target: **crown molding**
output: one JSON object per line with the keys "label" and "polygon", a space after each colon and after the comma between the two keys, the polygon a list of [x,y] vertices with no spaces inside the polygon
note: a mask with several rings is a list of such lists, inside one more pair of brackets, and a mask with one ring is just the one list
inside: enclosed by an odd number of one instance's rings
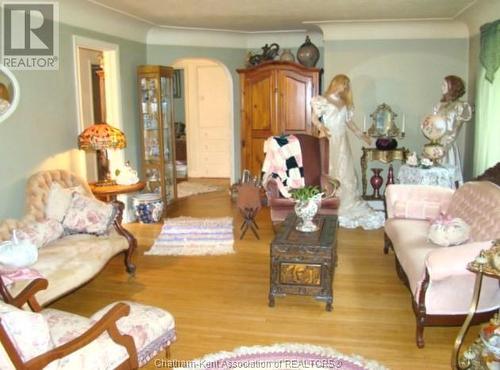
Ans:
{"label": "crown molding", "polygon": [[120,12],[113,8],[106,7],[91,0],[84,1],[80,0],[65,0],[60,2],[60,22],[69,26],[81,28],[141,43],[145,43],[148,32],[152,25],[146,21],[126,13]]}
{"label": "crown molding", "polygon": [[480,27],[484,24],[497,20],[500,13],[500,1],[496,0],[479,0],[474,2],[471,6],[467,8],[457,16],[457,20],[463,21],[469,28],[469,32],[471,37],[476,35],[480,33]]}
{"label": "crown molding", "polygon": [[384,20],[362,21],[348,21],[318,22],[314,23],[323,31],[323,37],[324,41],[335,40],[369,40],[414,39],[418,39],[469,38],[469,33],[468,28],[464,22],[452,20],[434,19],[429,20]]}
{"label": "crown molding", "polygon": [[247,32],[188,28],[170,27],[154,27],[149,30],[146,40],[148,45],[172,45],[179,46],[212,47],[248,49],[259,49],[265,44],[278,43],[281,48],[295,48],[300,46],[305,40],[306,35],[310,36],[312,42],[321,47],[323,44],[322,34],[318,32],[308,32],[304,30],[261,32]]}

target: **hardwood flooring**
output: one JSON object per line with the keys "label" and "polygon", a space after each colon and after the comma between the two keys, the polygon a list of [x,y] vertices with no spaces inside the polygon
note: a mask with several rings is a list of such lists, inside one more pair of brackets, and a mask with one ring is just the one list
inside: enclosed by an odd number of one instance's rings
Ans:
{"label": "hardwood flooring", "polygon": [[[105,305],[117,300],[131,300],[164,308],[171,312],[176,320],[177,340],[171,348],[171,358],[179,360],[193,359],[209,353],[232,349],[244,345],[264,345],[282,342],[298,342],[330,346],[347,354],[354,353],[379,362],[392,369],[449,369],[452,346],[459,327],[438,327],[425,329],[426,348],[418,349],[415,344],[415,321],[410,302],[410,294],[396,275],[393,255],[383,255],[383,230],[369,231],[340,229],[338,235],[338,250],[339,260],[334,279],[334,312],[326,312],[323,303],[308,297],[293,297],[277,298],[275,308],[268,308],[267,301],[269,282],[269,244],[273,235],[268,209],[264,209],[257,217],[261,239],[257,242],[250,233],[241,242],[236,231],[235,254],[222,256],[188,257],[144,256],[144,251],[150,248],[162,225],[131,224],[126,227],[138,237],[139,247],[134,259],[137,266],[136,276],[130,279],[124,270],[122,256],[117,257],[92,281],[84,287],[54,303],[53,307],[88,316]],[[241,220],[226,191],[203,194],[181,200],[167,211],[169,217],[184,215],[198,217],[234,216],[235,224],[238,228]],[[147,368],[155,369],[153,360]]]}

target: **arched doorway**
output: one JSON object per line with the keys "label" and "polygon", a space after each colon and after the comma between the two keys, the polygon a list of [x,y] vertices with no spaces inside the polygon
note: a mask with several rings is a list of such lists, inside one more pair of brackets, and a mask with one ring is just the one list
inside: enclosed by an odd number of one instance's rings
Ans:
{"label": "arched doorway", "polygon": [[[233,82],[229,71],[226,66],[218,61],[204,58],[185,58],[176,61],[171,65],[176,69],[181,70],[183,90],[174,101],[174,107],[178,109],[184,109],[184,114],[175,115],[180,119],[184,119],[185,129],[187,172],[188,178],[226,178],[235,181],[234,166],[233,99]],[[179,142],[178,149],[182,146],[183,142]]]}

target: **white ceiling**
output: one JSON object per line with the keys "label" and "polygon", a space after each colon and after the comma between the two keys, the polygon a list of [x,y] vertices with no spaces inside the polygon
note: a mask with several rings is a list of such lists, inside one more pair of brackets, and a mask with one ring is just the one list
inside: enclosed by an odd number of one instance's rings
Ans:
{"label": "white ceiling", "polygon": [[153,25],[162,26],[216,29],[249,32],[305,29],[310,27],[307,22],[313,23],[330,21],[436,19],[453,19],[478,0],[140,0],[88,0],[94,3],[140,19]]}

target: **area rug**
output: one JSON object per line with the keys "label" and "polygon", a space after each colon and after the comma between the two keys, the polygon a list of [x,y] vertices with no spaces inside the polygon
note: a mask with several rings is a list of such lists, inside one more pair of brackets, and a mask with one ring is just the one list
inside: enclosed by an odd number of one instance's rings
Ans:
{"label": "area rug", "polygon": [[234,253],[233,221],[231,217],[213,218],[203,218],[180,217],[174,218],[166,219],[159,235],[150,250],[144,253],[148,255],[218,255]]}
{"label": "area rug", "polygon": [[204,184],[190,181],[182,181],[177,184],[177,194],[178,198],[182,198],[198,194],[211,192],[218,191],[222,190],[222,187],[211,185]]}
{"label": "area rug", "polygon": [[345,355],[331,348],[312,345],[288,343],[265,346],[240,347],[230,352],[223,352],[207,355],[200,359],[190,361],[177,369],[193,368],[200,369],[234,369],[238,368],[261,369],[319,369],[364,370],[387,370],[387,368],[375,361],[367,360],[360,356],[356,355]]}

